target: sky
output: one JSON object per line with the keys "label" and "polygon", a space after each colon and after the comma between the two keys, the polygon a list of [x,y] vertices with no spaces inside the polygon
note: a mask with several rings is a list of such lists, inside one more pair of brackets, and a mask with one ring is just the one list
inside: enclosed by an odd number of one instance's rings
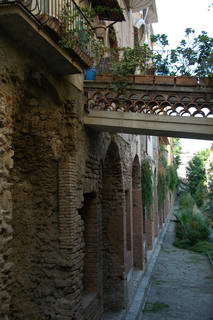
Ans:
{"label": "sky", "polygon": [[207,10],[211,0],[156,0],[156,3],[158,15],[158,23],[153,24],[154,33],[164,33],[168,35],[169,41],[173,47],[178,44],[180,40],[184,38],[184,32],[186,28],[192,28],[199,32],[203,31],[207,31],[209,35],[213,37],[213,9]]}
{"label": "sky", "polygon": [[[202,31],[207,31],[209,36],[213,37],[213,8],[209,10],[208,9],[209,4],[213,1],[209,0],[156,0],[156,3],[158,15],[158,23],[153,24],[154,33],[167,34],[171,47],[175,47],[184,37],[184,32],[186,28],[192,28],[199,33]],[[197,151],[206,149],[210,147],[213,141],[198,140],[190,139],[181,139],[182,143],[182,148],[184,152],[196,153]]]}

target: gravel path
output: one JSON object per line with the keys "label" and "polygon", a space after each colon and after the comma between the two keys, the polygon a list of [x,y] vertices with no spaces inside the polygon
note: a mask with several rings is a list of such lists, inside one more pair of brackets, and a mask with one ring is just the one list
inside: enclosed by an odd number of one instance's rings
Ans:
{"label": "gravel path", "polygon": [[194,253],[187,250],[178,249],[172,245],[174,238],[174,222],[170,222],[168,230],[157,261],[151,280],[151,285],[146,302],[142,320],[213,320],[213,272],[207,257],[200,254]]}

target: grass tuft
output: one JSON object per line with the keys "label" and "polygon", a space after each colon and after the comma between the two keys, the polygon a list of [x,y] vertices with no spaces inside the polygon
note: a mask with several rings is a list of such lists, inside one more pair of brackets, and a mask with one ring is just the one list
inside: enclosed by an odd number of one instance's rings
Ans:
{"label": "grass tuft", "polygon": [[169,307],[169,305],[158,301],[153,303],[148,303],[145,305],[144,312],[158,312],[164,309],[170,308]]}

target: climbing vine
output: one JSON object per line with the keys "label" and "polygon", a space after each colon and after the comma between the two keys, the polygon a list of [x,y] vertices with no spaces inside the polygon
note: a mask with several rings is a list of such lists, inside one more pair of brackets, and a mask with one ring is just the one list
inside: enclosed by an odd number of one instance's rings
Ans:
{"label": "climbing vine", "polygon": [[169,190],[173,192],[176,188],[178,183],[178,178],[176,165],[171,165],[169,166],[168,166],[167,170],[167,174],[168,186]]}
{"label": "climbing vine", "polygon": [[141,166],[141,178],[142,194],[142,198],[144,207],[147,213],[149,214],[151,210],[151,206],[153,202],[153,174],[151,165],[149,160],[147,159],[146,159],[142,161]]}
{"label": "climbing vine", "polygon": [[159,168],[158,171],[158,182],[159,198],[160,206],[163,206],[163,204],[166,198],[167,192],[170,191],[174,192],[176,188],[178,183],[177,168],[176,164],[172,165],[167,165],[167,160],[165,156],[165,148],[162,146],[160,146]]}
{"label": "climbing vine", "polygon": [[163,206],[164,202],[164,201],[166,198],[166,196],[168,188],[167,183],[167,179],[166,170],[160,170],[158,173],[158,184],[159,196],[159,200],[160,206]]}

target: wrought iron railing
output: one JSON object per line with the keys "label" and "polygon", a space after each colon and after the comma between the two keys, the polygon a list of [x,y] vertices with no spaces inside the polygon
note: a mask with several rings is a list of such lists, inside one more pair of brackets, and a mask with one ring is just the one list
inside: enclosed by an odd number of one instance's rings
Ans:
{"label": "wrought iron railing", "polygon": [[62,40],[62,46],[64,37],[67,42],[67,48],[69,44],[75,48],[78,47],[85,53],[91,56],[91,43],[90,39],[93,28],[90,22],[84,13],[75,2],[74,0],[0,0],[0,6],[2,5],[17,4],[21,6],[31,14],[38,22],[41,26],[46,27],[50,29],[56,33]]}

